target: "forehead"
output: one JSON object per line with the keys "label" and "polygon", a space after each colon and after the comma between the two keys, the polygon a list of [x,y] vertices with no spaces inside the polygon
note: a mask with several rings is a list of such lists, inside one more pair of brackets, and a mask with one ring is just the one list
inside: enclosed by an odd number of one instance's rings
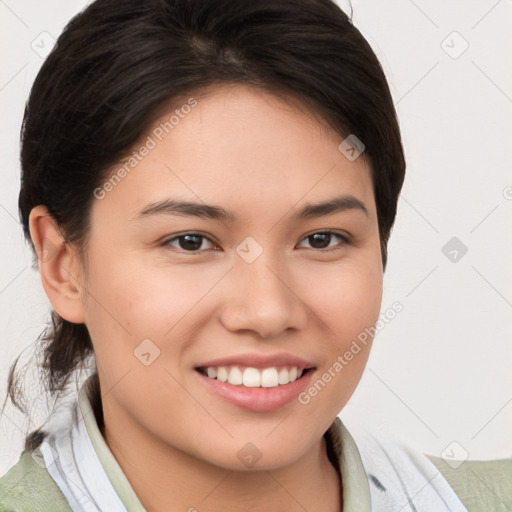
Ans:
{"label": "forehead", "polygon": [[371,215],[374,209],[371,170],[363,156],[351,161],[338,149],[344,138],[303,105],[246,86],[228,86],[211,90],[206,94],[192,95],[161,110],[147,131],[134,147],[135,154],[112,168],[111,175],[122,174],[122,179],[116,179],[102,203],[116,202],[135,213],[150,201],[161,201],[170,196],[231,205],[229,210],[272,209],[278,215],[277,206],[298,204],[327,199],[343,193],[351,194],[364,201]]}

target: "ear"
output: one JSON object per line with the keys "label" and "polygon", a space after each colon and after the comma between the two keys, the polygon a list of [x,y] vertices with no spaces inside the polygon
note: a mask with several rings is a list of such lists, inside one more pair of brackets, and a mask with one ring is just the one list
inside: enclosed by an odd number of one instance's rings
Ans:
{"label": "ear", "polygon": [[32,240],[37,252],[40,273],[43,287],[55,311],[63,318],[73,323],[84,323],[85,319],[84,313],[83,298],[84,291],[82,269],[78,255],[73,246],[66,242],[56,222],[51,216],[45,206],[39,205],[31,210],[29,218],[29,228]]}

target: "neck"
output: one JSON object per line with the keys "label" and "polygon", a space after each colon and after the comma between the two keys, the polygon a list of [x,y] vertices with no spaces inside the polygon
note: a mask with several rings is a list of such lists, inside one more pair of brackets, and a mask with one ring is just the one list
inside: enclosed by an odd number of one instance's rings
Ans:
{"label": "neck", "polygon": [[[288,466],[271,470],[249,471],[234,471],[216,466],[173,447],[153,437],[139,425],[135,425],[121,411],[106,411],[102,433],[108,445],[145,509],[152,512],[175,510],[198,512],[232,509],[235,503],[241,505],[247,512],[265,512],[319,510],[326,512],[340,512],[342,499],[338,472],[328,458],[324,436],[314,444],[304,455]],[[110,421],[109,412],[116,421]]]}

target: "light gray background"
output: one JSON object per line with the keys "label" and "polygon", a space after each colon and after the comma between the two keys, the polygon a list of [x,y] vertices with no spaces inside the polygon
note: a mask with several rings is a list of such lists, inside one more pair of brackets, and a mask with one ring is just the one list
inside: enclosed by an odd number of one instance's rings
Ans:
{"label": "light gray background", "polygon": [[[449,458],[491,459],[512,456],[512,253],[512,68],[511,55],[512,0],[353,0],[354,22],[375,50],[388,76],[401,125],[408,166],[397,219],[389,247],[389,265],[385,275],[384,311],[396,300],[405,308],[377,336],[365,375],[349,404],[340,415],[348,426],[358,422],[373,431],[398,433],[424,451]],[[22,362],[29,361],[31,347],[48,319],[49,306],[37,272],[31,268],[31,254],[24,243],[17,213],[19,183],[18,138],[24,103],[52,37],[57,37],[69,19],[87,3],[79,0],[0,0],[0,46],[3,50],[0,71],[1,138],[0,239],[1,262],[0,275],[0,397],[4,397],[8,367],[22,350]],[[22,448],[24,429],[33,428],[45,417],[42,396],[34,405],[34,418],[31,423],[11,406],[0,419],[0,475],[17,461]],[[454,236],[469,249],[465,255],[450,248],[441,250]],[[36,373],[30,371],[28,389],[38,396]]]}

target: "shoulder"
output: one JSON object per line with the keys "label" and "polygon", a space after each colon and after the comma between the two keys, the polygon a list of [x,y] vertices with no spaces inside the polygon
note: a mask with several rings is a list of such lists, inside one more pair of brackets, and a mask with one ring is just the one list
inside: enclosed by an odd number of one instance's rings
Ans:
{"label": "shoulder", "polygon": [[488,461],[449,461],[450,464],[441,458],[426,454],[411,442],[402,439],[389,434],[374,435],[358,427],[350,430],[357,445],[368,479],[373,504],[382,505],[380,509],[385,510],[397,509],[422,511],[431,510],[434,504],[436,511],[480,512],[484,510],[495,511],[512,511],[512,459]]}
{"label": "shoulder", "polygon": [[501,511],[512,511],[512,459],[482,460],[446,460],[442,458],[427,454],[428,458],[443,475],[467,508],[469,512],[484,510]]}
{"label": "shoulder", "polygon": [[52,510],[52,512],[71,512],[71,509],[65,497],[46,469],[42,456],[36,452],[24,451],[17,462],[5,475],[0,478],[0,512],[34,512],[44,510]]}

